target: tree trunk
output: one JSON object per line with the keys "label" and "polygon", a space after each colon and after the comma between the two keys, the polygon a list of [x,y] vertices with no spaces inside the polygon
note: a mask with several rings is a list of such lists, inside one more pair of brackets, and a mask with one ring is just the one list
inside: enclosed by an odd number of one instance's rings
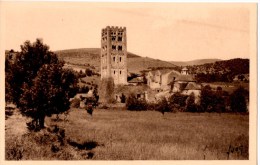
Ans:
{"label": "tree trunk", "polygon": [[40,129],[44,128],[44,123],[45,115],[40,115],[39,118],[39,123]]}

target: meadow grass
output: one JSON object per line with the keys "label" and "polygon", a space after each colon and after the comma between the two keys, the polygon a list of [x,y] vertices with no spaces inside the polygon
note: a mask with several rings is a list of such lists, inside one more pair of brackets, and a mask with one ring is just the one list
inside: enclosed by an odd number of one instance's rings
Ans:
{"label": "meadow grass", "polygon": [[[163,116],[161,113],[154,111],[131,111],[106,109],[108,110],[96,109],[91,117],[85,110],[79,109],[71,109],[70,113],[66,120],[55,121],[55,116],[46,119],[47,128],[39,132],[28,133],[21,135],[14,136],[12,128],[6,129],[6,159],[52,160],[55,159],[65,159],[80,160],[84,159],[105,160],[204,160],[248,159],[249,119],[248,115],[234,114],[200,113],[167,113]],[[58,133],[51,133],[47,130],[55,125],[65,131],[64,144],[60,146]],[[19,150],[23,156],[19,157]],[[9,118],[6,121],[6,127],[8,122]],[[15,152],[15,156],[11,155]],[[58,148],[56,152],[55,147]]]}

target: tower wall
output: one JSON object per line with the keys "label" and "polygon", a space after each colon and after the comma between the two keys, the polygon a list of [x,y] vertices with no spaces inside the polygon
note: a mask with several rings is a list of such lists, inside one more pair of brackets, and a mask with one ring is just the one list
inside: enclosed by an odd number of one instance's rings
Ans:
{"label": "tower wall", "polygon": [[126,28],[118,27],[111,27],[107,26],[106,28],[102,29],[101,40],[101,79],[104,78],[111,77],[114,79],[114,83],[117,84],[127,84],[127,45]]}

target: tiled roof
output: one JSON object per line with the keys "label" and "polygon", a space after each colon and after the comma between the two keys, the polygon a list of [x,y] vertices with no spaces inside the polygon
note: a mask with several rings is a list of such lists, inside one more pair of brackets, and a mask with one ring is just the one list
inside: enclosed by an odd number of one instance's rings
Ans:
{"label": "tiled roof", "polygon": [[185,67],[181,70],[186,71],[188,70],[187,67]]}
{"label": "tiled roof", "polygon": [[176,71],[172,71],[168,76],[168,83],[167,81],[168,84],[172,82],[173,80],[174,82],[174,78],[175,76],[175,80],[180,74],[180,73]]}
{"label": "tiled roof", "polygon": [[144,82],[143,77],[138,77],[134,78],[127,82],[130,83],[143,83]]}
{"label": "tiled roof", "polygon": [[201,85],[198,84],[194,82],[189,82],[185,88],[185,90],[200,90],[201,89]]}

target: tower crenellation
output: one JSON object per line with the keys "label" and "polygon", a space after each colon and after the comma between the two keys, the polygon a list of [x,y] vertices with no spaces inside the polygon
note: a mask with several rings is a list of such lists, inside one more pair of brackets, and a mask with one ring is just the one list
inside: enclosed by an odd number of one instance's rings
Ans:
{"label": "tower crenellation", "polygon": [[112,77],[114,79],[114,83],[117,84],[127,84],[127,47],[126,28],[124,27],[111,26],[107,26],[107,27],[101,30],[101,79],[104,78]]}

